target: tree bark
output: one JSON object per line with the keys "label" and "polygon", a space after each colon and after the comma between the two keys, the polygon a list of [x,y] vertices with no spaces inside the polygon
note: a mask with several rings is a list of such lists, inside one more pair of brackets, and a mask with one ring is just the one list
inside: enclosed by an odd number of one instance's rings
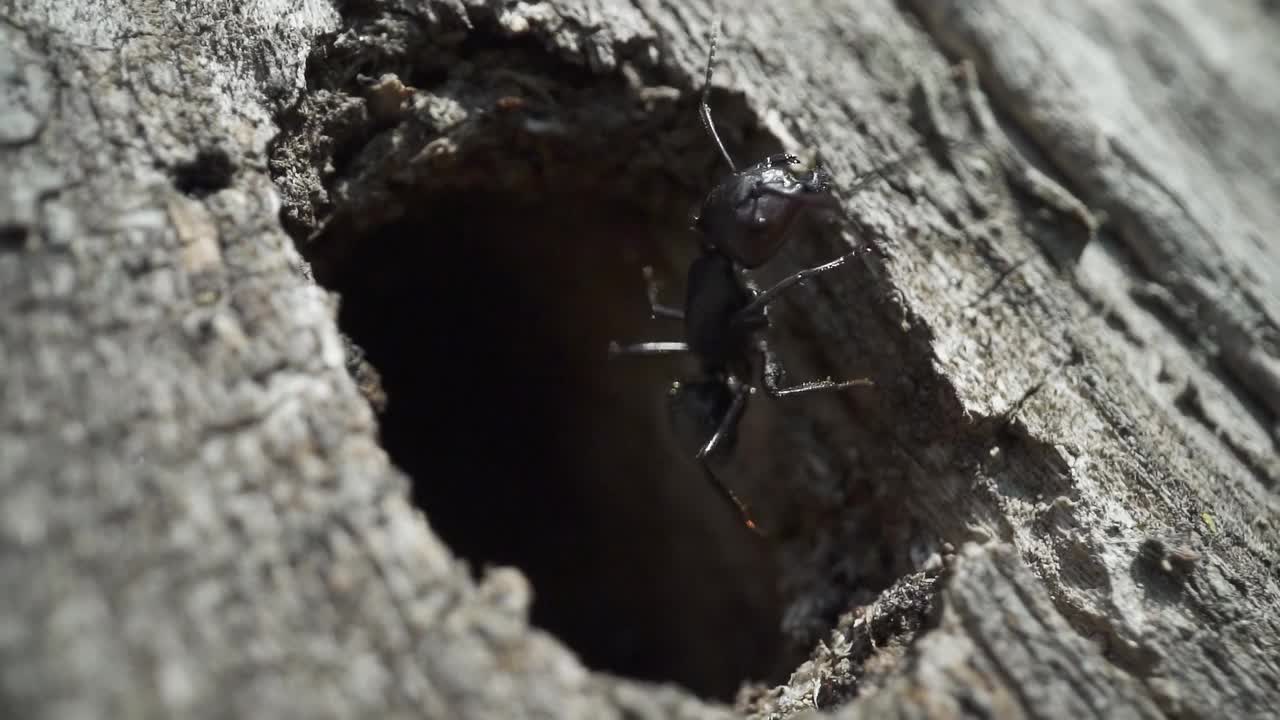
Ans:
{"label": "tree bark", "polygon": [[[773,338],[793,376],[869,376],[874,388],[761,411],[738,444],[778,450],[731,473],[771,534],[762,551],[778,564],[781,645],[671,646],[698,659],[771,652],[788,659],[786,682],[739,693],[739,714],[785,718],[819,706],[841,717],[1263,717],[1280,705],[1280,599],[1277,425],[1280,396],[1280,250],[1268,229],[1280,225],[1280,52],[1277,15],[1268,3],[1018,3],[1011,0],[734,3],[585,0],[507,4],[462,0],[191,4],[24,0],[0,4],[0,486],[0,704],[11,717],[729,717],[729,709],[680,689],[588,670],[558,639],[528,623],[531,587],[519,571],[490,567],[477,580],[433,530],[440,518],[379,444],[377,404],[398,402],[339,329],[335,295],[375,291],[384,271],[352,260],[395,225],[431,252],[466,242],[472,225],[517,240],[484,250],[527,265],[529,299],[591,270],[536,265],[519,249],[560,226],[560,253],[579,262],[617,254],[607,238],[680,223],[719,162],[696,121],[708,31],[718,13],[726,23],[711,95],[718,125],[738,161],[780,149],[814,149],[845,188],[888,159],[910,156],[907,166],[841,197],[847,219],[789,247],[756,277],[764,281],[865,243],[867,263],[798,288],[771,316]],[[599,452],[620,474],[574,490],[597,515],[614,504],[615,534],[642,538],[658,565],[681,565],[657,510],[633,519],[625,438]],[[593,319],[636,291],[602,279],[555,321],[626,333],[645,325]],[[675,236],[644,247],[677,277],[694,246]],[[740,530],[723,516],[706,535],[680,535],[712,545]],[[458,267],[463,287],[488,267]],[[402,332],[431,334],[427,320]]]}

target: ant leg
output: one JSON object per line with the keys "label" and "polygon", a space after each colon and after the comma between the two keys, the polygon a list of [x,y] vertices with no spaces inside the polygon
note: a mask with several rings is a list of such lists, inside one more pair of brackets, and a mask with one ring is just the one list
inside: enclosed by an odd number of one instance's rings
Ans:
{"label": "ant leg", "polygon": [[748,508],[738,497],[712,470],[706,458],[700,458],[699,463],[707,479],[722,497],[735,507],[745,525],[759,535],[763,535],[752,517]]}
{"label": "ant leg", "polygon": [[754,389],[732,376],[711,376],[704,379],[675,383],[669,392],[670,408],[678,412],[671,417],[677,423],[672,427],[678,435],[682,435],[679,419],[693,420],[699,430],[704,431],[712,422],[716,430],[697,452],[695,458],[707,481],[726,502],[734,507],[747,527],[760,533],[747,507],[712,469],[711,456],[731,435],[744,412],[746,398]]}
{"label": "ant leg", "polygon": [[738,326],[750,321],[751,317],[758,316],[763,308],[775,300],[784,292],[794,286],[812,277],[837,268],[848,262],[868,247],[856,249],[827,263],[799,271],[785,278],[767,290],[755,296],[753,300],[735,314],[731,322]]}
{"label": "ant leg", "polygon": [[[689,352],[688,343],[660,341],[637,343],[623,346],[616,341],[611,341],[608,350],[610,357],[625,355],[655,355],[684,353]],[[651,312],[651,318],[662,317],[683,320],[684,314],[681,309],[658,303],[658,288],[652,267],[645,265],[642,269],[646,286],[646,292]]]}
{"label": "ant leg", "polygon": [[759,341],[759,349],[763,358],[763,384],[770,397],[779,398],[811,392],[836,391],[856,386],[869,386],[874,384],[870,379],[864,378],[837,382],[829,380],[812,381],[790,386],[783,387],[785,372],[780,362],[762,337]]}
{"label": "ant leg", "polygon": [[772,397],[778,398],[810,392],[821,391],[832,391],[841,390],[856,386],[869,386],[875,383],[866,377],[852,380],[837,382],[829,380],[808,382],[784,388],[767,388]]}
{"label": "ant leg", "polygon": [[684,320],[684,312],[679,308],[663,304],[658,301],[659,289],[651,266],[644,266],[642,270],[646,286],[646,292],[651,311],[651,318],[657,318],[661,317],[679,320]]}
{"label": "ant leg", "polygon": [[657,355],[685,353],[690,351],[688,344],[684,342],[662,341],[643,342],[626,345],[622,345],[616,341],[611,341],[608,350],[610,356],[631,355]]}
{"label": "ant leg", "polygon": [[734,390],[734,397],[713,434],[700,449],[695,457],[702,462],[711,455],[726,435],[736,428],[745,408],[747,397],[755,389],[745,384],[740,384]]}

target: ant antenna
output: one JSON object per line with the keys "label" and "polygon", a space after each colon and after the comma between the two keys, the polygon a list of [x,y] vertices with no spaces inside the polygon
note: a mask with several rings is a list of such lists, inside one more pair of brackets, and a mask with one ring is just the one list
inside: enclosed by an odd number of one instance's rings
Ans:
{"label": "ant antenna", "polygon": [[703,126],[717,146],[722,156],[726,161],[731,171],[736,173],[736,165],[727,151],[718,134],[712,119],[709,104],[709,95],[718,38],[721,30],[722,20],[718,20],[710,33],[710,44],[705,72],[704,85],[701,95],[701,101],[699,111]]}

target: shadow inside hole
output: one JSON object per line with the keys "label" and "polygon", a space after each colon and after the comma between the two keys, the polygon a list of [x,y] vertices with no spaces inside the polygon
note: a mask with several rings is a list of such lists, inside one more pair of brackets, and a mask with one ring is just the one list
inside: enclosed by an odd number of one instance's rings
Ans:
{"label": "shadow inside hole", "polygon": [[[505,195],[445,196],[413,216],[361,238],[345,238],[343,257],[314,256],[317,278],[341,295],[340,324],[378,370],[389,401],[380,422],[382,442],[397,465],[413,478],[413,498],[451,549],[476,565],[511,564],[522,568],[534,586],[533,622],[555,633],[593,667],[644,679],[679,682],[703,694],[728,699],[744,680],[764,677],[773,668],[780,642],[776,577],[767,546],[747,531],[670,439],[664,394],[672,379],[689,370],[683,361],[648,358],[607,359],[609,340],[681,339],[680,324],[649,319],[639,267],[660,257],[654,241],[681,242],[682,229],[619,207],[593,207],[579,196],[523,202]],[[680,303],[679,289],[666,274],[667,302]]]}

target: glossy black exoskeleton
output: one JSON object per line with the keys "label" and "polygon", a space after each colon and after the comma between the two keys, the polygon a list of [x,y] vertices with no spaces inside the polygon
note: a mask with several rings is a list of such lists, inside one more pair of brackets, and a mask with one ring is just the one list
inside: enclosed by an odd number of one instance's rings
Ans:
{"label": "glossy black exoskeleton", "polygon": [[714,488],[735,507],[748,527],[758,530],[746,506],[710,467],[709,458],[732,450],[737,426],[749,397],[762,386],[773,398],[871,384],[864,379],[839,382],[824,380],[784,387],[784,370],[759,332],[768,325],[766,307],[786,290],[807,279],[845,264],[860,251],[851,252],[824,264],[796,272],[762,293],[742,277],[742,270],[757,268],[775,256],[791,237],[803,215],[810,212],[839,211],[829,174],[822,168],[798,171],[799,159],[791,154],[774,154],[752,166],[739,170],[722,143],[712,119],[708,100],[716,47],[716,35],[712,34],[700,107],[701,123],[732,171],[706,195],[693,225],[702,238],[702,252],[688,270],[686,298],[682,309],[659,303],[652,274],[645,268],[652,316],[684,320],[685,342],[650,342],[610,346],[610,355],[640,355],[691,353],[700,360],[701,376],[674,383],[668,395],[674,423],[705,437],[695,457]]}

